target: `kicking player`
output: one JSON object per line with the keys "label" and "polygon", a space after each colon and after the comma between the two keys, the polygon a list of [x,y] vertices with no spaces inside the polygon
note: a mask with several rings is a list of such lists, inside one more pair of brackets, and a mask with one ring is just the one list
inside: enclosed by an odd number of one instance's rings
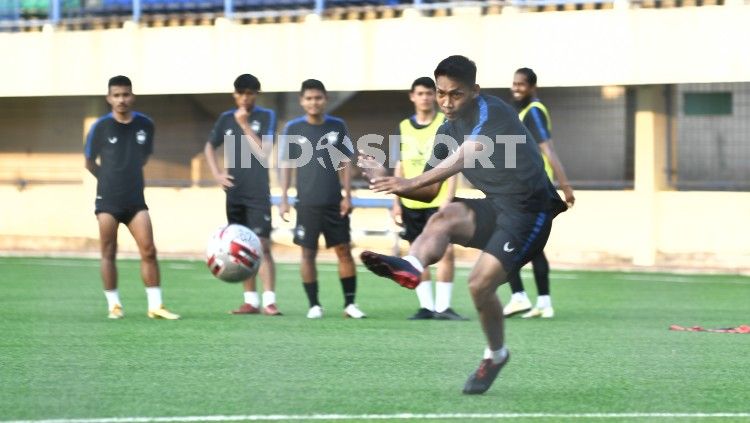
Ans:
{"label": "kicking player", "polygon": [[116,76],[109,79],[106,100],[111,105],[111,112],[97,120],[88,132],[85,148],[85,166],[97,179],[97,188],[95,208],[100,234],[101,260],[101,273],[110,319],[120,319],[124,317],[123,307],[118,294],[116,259],[118,227],[120,223],[126,225],[138,247],[141,258],[141,276],[146,288],[149,318],[175,320],[181,317],[163,307],[160,283],[160,276],[155,245],[153,240],[152,225],[144,197],[144,183],[143,168],[153,150],[154,124],[148,117],[132,110],[135,100],[130,79],[125,76]]}
{"label": "kicking player", "polygon": [[[271,209],[268,167],[257,159],[262,153],[262,136],[274,136],[276,121],[275,112],[255,105],[261,87],[259,80],[251,74],[242,74],[235,79],[233,96],[237,107],[222,114],[217,120],[204,148],[206,159],[214,178],[226,192],[226,213],[228,222],[243,225],[251,229],[260,239],[263,252],[263,257],[259,271],[264,290],[262,311],[264,315],[278,316],[283,314],[277,309],[275,291],[275,266],[270,247],[271,219]],[[260,301],[256,288],[256,279],[255,275],[244,282],[244,302],[239,308],[231,311],[232,314],[257,314],[261,312]],[[234,162],[228,171],[220,169],[216,155],[214,150],[224,143],[227,136],[232,139],[234,150]],[[250,161],[243,166],[243,152],[249,153],[253,146],[242,144],[246,142],[254,142],[256,147]]]}
{"label": "kicking player", "polygon": [[[435,101],[436,83],[429,77],[420,77],[413,82],[409,96],[410,101],[414,104],[415,112],[411,117],[400,122],[399,131],[401,138],[401,148],[400,157],[395,168],[395,175],[399,177],[412,178],[421,174],[431,154],[436,132],[445,119],[444,115],[436,110]],[[437,265],[437,280],[435,284],[436,295],[434,302],[430,270],[427,266],[421,276],[421,282],[415,290],[421,307],[409,320],[435,319],[442,320],[467,320],[454,311],[450,306],[453,285],[454,265],[453,246],[449,245],[444,255]],[[392,215],[395,222],[404,228],[400,237],[412,243],[422,231],[429,218],[438,211],[439,207],[450,203],[455,195],[457,177],[453,176],[440,186],[440,191],[436,198],[430,202],[421,202],[406,198],[393,200]]]}
{"label": "kicking player", "polygon": [[513,108],[498,98],[481,94],[476,81],[476,65],[465,56],[450,56],[439,63],[435,71],[438,104],[448,120],[437,131],[444,141],[436,140],[433,156],[422,175],[408,179],[382,176],[386,172],[372,157],[360,156],[360,165],[370,179],[372,190],[428,202],[438,194],[440,182],[460,172],[487,197],[483,199],[458,199],[432,216],[421,234],[412,245],[408,256],[401,258],[365,251],[360,256],[368,269],[380,276],[389,278],[412,290],[419,284],[424,267],[438,261],[444,254],[448,244],[453,243],[483,250],[469,276],[468,284],[487,342],[484,357],[477,370],[470,375],[463,389],[464,394],[480,394],[487,391],[501,369],[509,361],[509,353],[504,344],[503,309],[495,290],[514,272],[542,250],[550,233],[552,219],[567,208],[545,174],[542,159],[535,141],[522,124]]}
{"label": "kicking player", "polygon": [[[297,220],[294,232],[294,243],[302,247],[301,276],[310,307],[306,317],[313,319],[322,318],[323,312],[318,296],[318,284],[316,262],[319,235],[323,232],[327,248],[334,248],[339,260],[338,271],[344,295],[344,317],[362,318],[367,316],[355,305],[356,283],[356,269],[351,253],[350,241],[351,185],[351,158],[354,153],[345,122],[341,119],[326,115],[327,93],[322,82],[309,78],[301,84],[300,103],[306,115],[287,122],[280,145],[282,159],[301,159],[296,174],[297,202]],[[286,222],[290,207],[287,196],[292,170],[289,166],[282,170],[282,197],[280,205],[280,215]],[[342,184],[339,178],[343,179],[344,197],[341,193]]]}
{"label": "kicking player", "polygon": [[[560,187],[563,191],[566,203],[572,207],[575,201],[573,190],[568,181],[564,168],[555,151],[551,136],[551,122],[549,114],[546,108],[537,97],[536,92],[537,76],[531,68],[520,68],[515,72],[511,90],[520,119],[537,142],[542,154],[546,173],[552,182],[556,176]],[[509,275],[509,282],[512,293],[511,299],[504,309],[504,315],[508,317],[523,312],[522,318],[532,318],[536,317],[549,318],[555,317],[550,294],[549,271],[549,264],[544,252],[541,252],[531,259],[537,290],[537,297],[536,306],[532,308],[521,279],[520,272],[515,272]]]}

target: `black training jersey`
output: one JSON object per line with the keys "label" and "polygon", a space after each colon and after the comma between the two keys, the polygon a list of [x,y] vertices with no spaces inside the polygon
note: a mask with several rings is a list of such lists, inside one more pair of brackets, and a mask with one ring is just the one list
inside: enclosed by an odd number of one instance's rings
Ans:
{"label": "black training jersey", "polygon": [[[264,166],[254,155],[250,154],[250,146],[246,143],[253,142],[249,137],[246,141],[242,140],[243,132],[234,117],[236,108],[223,113],[217,120],[209,136],[209,143],[215,148],[223,144],[227,135],[233,139],[234,147],[234,166],[227,169],[229,174],[234,177],[233,182],[234,186],[226,191],[228,202],[234,204],[252,205],[261,202],[266,205],[270,200],[269,177],[268,168]],[[259,137],[268,136],[273,137],[276,125],[276,117],[273,110],[255,106],[248,117],[248,122],[251,128]],[[245,167],[242,165],[244,152]],[[230,163],[225,163],[225,166],[230,166]]]}
{"label": "black training jersey", "polygon": [[153,140],[155,128],[151,119],[140,113],[134,112],[132,120],[126,124],[116,121],[111,113],[102,117],[94,123],[88,133],[85,148],[85,158],[95,160],[100,157],[100,169],[98,175],[96,205],[131,206],[145,205],[143,192],[144,188],[143,167],[148,157],[153,152]]}
{"label": "black training jersey", "polygon": [[[565,206],[544,171],[543,161],[535,140],[519,120],[517,112],[509,105],[497,97],[486,95],[480,95],[475,99],[466,112],[455,120],[445,122],[437,132],[452,137],[459,145],[472,136],[486,136],[492,140],[494,149],[489,159],[492,166],[483,166],[478,159],[474,168],[466,168],[462,172],[467,179],[487,196],[499,210],[510,214],[532,212],[565,210]],[[505,165],[506,149],[512,145],[496,143],[496,135],[525,135],[526,139],[524,143],[515,144],[515,168]],[[442,160],[450,154],[449,147],[438,138],[433,150],[434,159]],[[428,170],[433,167],[428,163],[424,170]]]}
{"label": "black training jersey", "polygon": [[326,115],[323,123],[319,125],[314,125],[307,122],[304,116],[289,121],[284,128],[280,146],[280,156],[282,160],[289,160],[296,161],[296,184],[298,201],[299,205],[316,206],[339,204],[342,198],[338,171],[350,162],[354,153],[346,124],[342,119]]}

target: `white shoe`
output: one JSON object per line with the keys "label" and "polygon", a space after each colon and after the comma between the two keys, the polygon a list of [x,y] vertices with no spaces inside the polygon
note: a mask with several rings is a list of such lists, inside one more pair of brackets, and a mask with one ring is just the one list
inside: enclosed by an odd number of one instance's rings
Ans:
{"label": "white shoe", "polygon": [[349,304],[344,310],[344,317],[349,318],[359,319],[367,317],[365,313],[360,310],[356,304]]}
{"label": "white shoe", "polygon": [[307,314],[307,318],[312,319],[319,319],[323,317],[323,312],[321,307],[317,305],[310,308]]}
{"label": "white shoe", "polygon": [[505,317],[509,317],[519,313],[529,311],[532,307],[531,301],[527,297],[519,300],[512,300],[504,307],[503,312]]}
{"label": "white shoe", "polygon": [[552,307],[537,308],[534,308],[521,316],[525,319],[538,317],[545,318],[554,318],[554,311]]}

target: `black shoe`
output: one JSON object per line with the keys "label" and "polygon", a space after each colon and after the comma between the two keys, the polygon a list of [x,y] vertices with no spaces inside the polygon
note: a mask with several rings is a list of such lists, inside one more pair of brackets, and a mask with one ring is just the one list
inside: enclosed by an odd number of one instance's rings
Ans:
{"label": "black shoe", "polygon": [[418,320],[433,319],[434,315],[434,312],[426,308],[420,308],[414,315],[408,318],[408,320]]}
{"label": "black shoe", "polygon": [[448,308],[442,312],[435,312],[433,318],[437,320],[444,320],[463,321],[470,320],[458,314],[451,308]]}
{"label": "black shoe", "polygon": [[369,270],[379,276],[391,279],[407,289],[415,289],[421,282],[421,273],[409,262],[399,257],[390,256],[379,254],[369,251],[365,251],[360,254],[361,260]]}
{"label": "black shoe", "polygon": [[464,394],[483,394],[489,389],[502,368],[508,361],[510,354],[508,353],[504,361],[494,365],[491,359],[486,359],[482,360],[477,370],[471,374],[465,384],[463,391]]}

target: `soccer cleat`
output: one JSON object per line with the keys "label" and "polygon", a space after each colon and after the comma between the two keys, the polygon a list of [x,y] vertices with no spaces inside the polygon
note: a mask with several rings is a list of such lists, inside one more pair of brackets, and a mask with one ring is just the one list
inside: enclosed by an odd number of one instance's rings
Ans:
{"label": "soccer cleat", "polygon": [[264,307],[262,311],[264,315],[271,316],[281,316],[283,315],[278,309],[275,303],[274,304],[270,304]]}
{"label": "soccer cleat", "polygon": [[524,298],[521,300],[512,300],[504,307],[503,312],[505,317],[510,317],[519,313],[525,312],[529,311],[532,307],[530,300],[528,298]]}
{"label": "soccer cleat", "polygon": [[322,308],[318,305],[317,305],[310,308],[307,314],[307,318],[310,319],[319,319],[323,317],[323,313]]}
{"label": "soccer cleat", "polygon": [[426,308],[420,308],[414,315],[408,318],[408,320],[420,320],[433,319],[434,315],[434,312]]}
{"label": "soccer cleat", "polygon": [[554,309],[550,306],[551,307],[538,308],[534,308],[529,311],[521,316],[521,317],[525,319],[538,317],[545,318],[554,318]]}
{"label": "soccer cleat", "polygon": [[258,314],[260,313],[260,309],[251,305],[252,304],[244,303],[237,309],[233,310],[230,311],[230,314],[240,315],[245,314]]}
{"label": "soccer cleat", "polygon": [[147,316],[152,319],[178,320],[181,317],[177,314],[168,311],[163,305],[159,307],[161,308],[150,310],[148,311]]}
{"label": "soccer cleat", "polygon": [[465,321],[469,319],[462,316],[457,313],[451,308],[448,308],[442,312],[434,312],[434,319],[439,320]]}
{"label": "soccer cleat", "polygon": [[367,317],[365,313],[360,310],[357,305],[352,303],[347,306],[344,310],[344,317],[347,318],[351,318],[358,319],[365,318]]}
{"label": "soccer cleat", "polygon": [[494,364],[491,359],[486,359],[482,360],[477,370],[471,374],[465,384],[463,391],[464,394],[483,394],[489,389],[502,368],[509,360],[510,353],[509,352],[501,363]]}
{"label": "soccer cleat", "polygon": [[391,279],[407,289],[415,289],[421,282],[421,273],[409,262],[399,257],[390,256],[379,254],[369,251],[365,251],[360,254],[361,260],[369,270],[379,276]]}
{"label": "soccer cleat", "polygon": [[115,304],[112,309],[109,310],[108,318],[111,319],[120,319],[124,318],[124,312],[121,305],[119,304]]}

